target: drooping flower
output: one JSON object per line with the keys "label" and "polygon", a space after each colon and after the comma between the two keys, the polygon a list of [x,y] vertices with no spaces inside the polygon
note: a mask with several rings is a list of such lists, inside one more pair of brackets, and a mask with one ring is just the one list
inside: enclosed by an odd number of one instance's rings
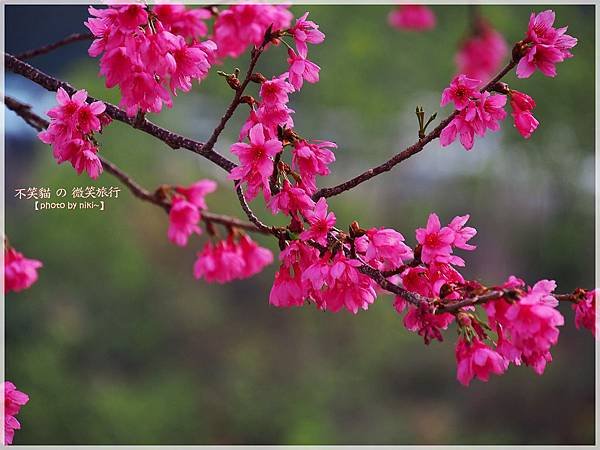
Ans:
{"label": "drooping flower", "polygon": [[452,81],[448,87],[444,89],[441,99],[440,106],[444,106],[452,102],[454,103],[456,109],[461,110],[465,108],[470,100],[479,93],[478,88],[482,82],[478,79],[472,79],[463,74],[458,74]]}
{"label": "drooping flower", "polygon": [[29,402],[29,396],[23,392],[19,391],[13,383],[9,381],[4,381],[5,401],[4,405],[5,423],[5,445],[12,445],[14,437],[15,430],[22,428],[19,422],[15,417],[20,411],[21,407]]}
{"label": "drooping flower", "polygon": [[153,11],[164,26],[174,34],[182,36],[185,38],[198,38],[206,35],[208,31],[208,27],[204,21],[211,18],[211,12],[207,9],[202,7],[194,8],[187,8],[184,4],[159,3],[153,6]]}
{"label": "drooping flower", "polygon": [[400,5],[388,14],[388,22],[393,27],[405,30],[418,31],[429,30],[435,27],[436,23],[436,19],[432,10],[428,7],[424,5]]}
{"label": "drooping flower", "polygon": [[189,238],[193,233],[201,234],[201,230],[198,225],[200,218],[200,213],[197,206],[180,196],[174,196],[169,213],[169,219],[168,238],[174,243],[179,246],[186,246]]}
{"label": "drooping flower", "polygon": [[433,310],[430,304],[423,303],[418,306],[409,305],[401,296],[396,296],[393,306],[400,315],[408,305],[408,310],[403,321],[405,327],[410,331],[418,333],[424,340],[425,344],[429,344],[433,338],[443,342],[442,330],[446,330],[450,324],[454,321],[454,316],[449,313],[436,314]]}
{"label": "drooping flower", "polygon": [[37,281],[38,277],[37,270],[43,266],[42,262],[34,259],[25,258],[23,254],[10,247],[6,246],[4,254],[4,267],[5,293],[10,292],[19,292],[32,286]]}
{"label": "drooping flower", "polygon": [[404,243],[404,236],[395,230],[387,228],[371,228],[365,233],[368,240],[365,253],[365,257],[368,263],[379,270],[390,270],[398,268],[405,262],[413,258],[413,250]]}
{"label": "drooping flower", "polygon": [[586,328],[597,338],[600,336],[600,317],[596,309],[596,298],[598,294],[598,289],[596,289],[585,292],[585,298],[573,304],[572,308],[575,312],[575,324],[577,329]]}
{"label": "drooping flower", "polygon": [[264,104],[273,106],[286,105],[289,101],[289,94],[295,91],[292,85],[286,81],[287,77],[287,73],[282,75],[263,82],[260,89],[260,96]]}
{"label": "drooping flower", "polygon": [[328,206],[325,198],[321,197],[316,203],[313,211],[306,212],[306,218],[310,225],[309,229],[304,231],[300,234],[300,238],[304,240],[309,240],[311,239],[322,245],[327,246],[327,237],[329,230],[336,224],[336,215],[332,212],[328,212]]}
{"label": "drooping flower", "polygon": [[324,33],[321,32],[318,25],[312,21],[306,20],[309,14],[307,11],[303,16],[296,20],[296,24],[290,29],[290,33],[293,35],[296,46],[299,52],[304,52],[306,55],[307,49],[307,43],[314,44],[319,44],[323,42],[325,37]]}
{"label": "drooping flower", "polygon": [[217,183],[215,181],[207,179],[202,179],[187,187],[177,186],[175,191],[185,196],[188,201],[197,207],[202,210],[207,209],[205,198],[206,195],[215,191],[217,187]]}
{"label": "drooping flower", "polygon": [[238,244],[242,258],[245,262],[244,267],[239,276],[241,278],[248,278],[262,271],[264,267],[272,263],[273,261],[273,254],[270,250],[260,246],[247,235],[245,234],[240,237]]}
{"label": "drooping flower", "polygon": [[507,43],[501,34],[490,26],[486,21],[481,20],[478,24],[476,32],[463,42],[456,56],[456,63],[458,67],[458,72],[465,75],[470,78],[482,80],[490,79],[500,67],[508,51]]}
{"label": "drooping flower", "polygon": [[270,195],[269,178],[273,171],[274,165],[273,160],[274,156],[282,150],[282,145],[280,141],[276,139],[272,139],[266,140],[263,127],[259,122],[251,128],[249,132],[250,144],[239,142],[231,146],[231,152],[237,155],[240,161],[240,165],[232,170],[228,178],[247,183],[247,199],[251,200],[256,197],[262,188],[266,200],[270,199]]}
{"label": "drooping flower", "polygon": [[534,100],[527,94],[511,89],[509,92],[511,106],[513,111],[512,116],[514,120],[514,125],[522,136],[527,140],[537,128],[540,122],[533,116],[532,111],[536,105]]}
{"label": "drooping flower", "polygon": [[282,212],[287,215],[298,217],[298,215],[307,216],[312,213],[316,203],[307,194],[305,190],[300,187],[291,185],[289,181],[285,180],[281,189],[278,193],[272,196],[268,203],[269,208],[273,214],[277,214],[278,212]]}
{"label": "drooping flower", "polygon": [[556,76],[556,64],[565,60],[573,56],[570,51],[577,43],[577,39],[566,34],[568,26],[557,29],[553,27],[555,16],[553,10],[547,10],[538,14],[532,13],[530,17],[526,38],[523,42],[524,50],[523,55],[519,61],[516,72],[518,78],[527,78],[532,75],[536,68],[541,71],[544,75],[551,77]]}
{"label": "drooping flower", "polygon": [[297,169],[301,175],[303,187],[310,194],[316,193],[316,176],[326,176],[330,174],[329,164],[335,161],[335,154],[330,150],[338,147],[335,143],[327,141],[316,141],[308,142],[304,140],[298,140],[292,149],[292,157],[293,167]]}
{"label": "drooping flower", "polygon": [[198,253],[198,257],[194,265],[194,277],[197,279],[203,278],[208,282],[215,282],[222,284],[229,282],[240,277],[244,270],[245,266],[245,262],[240,250],[234,243],[231,237],[226,240],[221,240],[215,246],[210,241],[206,243],[202,251]]}
{"label": "drooping flower", "polygon": [[319,251],[312,247],[302,241],[294,240],[281,252],[279,258],[281,262],[280,268],[276,273],[274,283],[269,296],[269,303],[274,306],[279,307],[295,307],[302,306],[305,300],[308,296],[308,289],[305,289],[305,283],[303,280],[303,275],[309,267],[319,259]]}
{"label": "drooping flower", "polygon": [[501,375],[507,369],[508,363],[499,353],[488,346],[476,337],[471,342],[467,342],[464,338],[459,338],[456,346],[457,376],[458,381],[463,385],[468,386],[471,380],[475,377],[485,382],[489,380],[490,374]]}
{"label": "drooping flower", "polygon": [[306,51],[301,51],[299,48],[297,53],[290,49],[288,49],[288,61],[289,67],[288,71],[289,75],[289,81],[296,91],[298,91],[302,88],[304,80],[310,83],[315,83],[319,81],[319,77],[320,67],[308,59]]}

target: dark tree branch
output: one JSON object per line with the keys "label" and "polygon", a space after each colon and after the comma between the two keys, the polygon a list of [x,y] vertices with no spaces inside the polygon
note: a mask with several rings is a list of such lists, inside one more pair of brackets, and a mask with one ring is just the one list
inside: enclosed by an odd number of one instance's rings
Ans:
{"label": "dark tree branch", "polygon": [[74,33],[56,42],[34,49],[16,55],[16,58],[23,60],[29,59],[34,57],[48,53],[56,49],[74,42],[89,40],[94,39],[94,35],[90,33]]}
{"label": "dark tree branch", "polygon": [[[335,186],[327,188],[322,188],[313,195],[313,200],[317,200],[322,197],[330,197],[338,195],[355,187],[383,173],[391,170],[398,164],[423,150],[427,144],[439,137],[442,131],[452,120],[459,113],[456,109],[434,129],[417,142],[378,166],[372,168],[349,180]],[[491,80],[481,89],[481,92],[491,90],[495,85],[502,78],[515,67],[516,61],[513,59]]]}

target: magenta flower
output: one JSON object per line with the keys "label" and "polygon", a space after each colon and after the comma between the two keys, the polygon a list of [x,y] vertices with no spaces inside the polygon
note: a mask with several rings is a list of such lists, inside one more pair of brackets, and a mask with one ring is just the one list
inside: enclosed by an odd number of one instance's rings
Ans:
{"label": "magenta flower", "polygon": [[22,406],[28,403],[29,399],[28,395],[16,389],[16,386],[10,381],[4,381],[5,401],[4,405],[5,417],[5,445],[12,445],[14,437],[15,430],[22,428],[19,422],[14,416],[18,414]]}
{"label": "magenta flower", "polygon": [[289,98],[288,94],[294,92],[294,89],[292,85],[286,81],[287,77],[287,72],[278,77],[274,77],[270,80],[266,80],[261,84],[260,95],[264,105],[278,106],[285,105],[289,102]]}
{"label": "magenta flower", "polygon": [[72,163],[78,175],[84,172],[86,172],[90,178],[97,179],[103,171],[102,163],[96,154],[98,149],[89,143],[89,141],[85,141],[81,149],[77,154],[75,158],[71,160]]}
{"label": "magenta flower", "polygon": [[202,251],[198,253],[198,257],[194,267],[194,277],[197,279],[203,278],[210,283],[215,282],[222,284],[229,282],[240,277],[245,268],[245,262],[240,250],[231,237],[226,240],[219,241],[214,247],[211,242],[207,242]]}
{"label": "magenta flower", "polygon": [[[429,344],[433,338],[443,342],[442,330],[446,330],[450,324],[454,321],[454,316],[448,313],[436,314],[432,310],[430,305],[422,304],[420,307],[408,306],[408,310],[404,318],[403,323],[406,329],[417,333],[423,337],[425,344]],[[393,305],[398,314],[401,314],[407,305],[406,301],[400,297],[396,297]]]}
{"label": "magenta flower", "polygon": [[200,219],[200,213],[197,206],[184,198],[179,196],[173,197],[171,208],[169,212],[169,219],[168,238],[174,243],[179,246],[183,246],[187,245],[188,239],[193,233],[201,234],[201,229],[197,226]]}
{"label": "magenta flower", "polygon": [[309,142],[302,140],[298,140],[292,149],[292,157],[293,167],[298,170],[302,178],[302,185],[309,194],[313,194],[317,191],[316,184],[316,176],[326,176],[330,174],[329,164],[335,161],[335,154],[330,150],[338,147],[335,143],[327,141],[317,141]]}
{"label": "magenta flower", "polygon": [[414,31],[418,31],[429,30],[435,27],[436,23],[436,19],[432,10],[428,7],[424,5],[400,5],[388,14],[388,21],[391,26],[400,29]]}
{"label": "magenta flower", "polygon": [[193,204],[201,210],[207,209],[205,198],[206,195],[215,191],[217,187],[217,183],[215,181],[207,179],[203,179],[194,183],[188,187],[176,187],[175,191],[185,196],[188,201]]}
{"label": "magenta flower", "polygon": [[298,186],[292,187],[289,181],[285,180],[282,189],[269,200],[268,206],[272,213],[275,214],[282,212],[287,215],[298,217],[298,214],[305,216],[311,215],[315,207],[315,203],[307,194],[305,190]]}
{"label": "magenta flower", "polygon": [[214,61],[217,48],[213,41],[208,40],[198,44],[188,45],[183,37],[179,36],[176,42],[176,48],[172,51],[173,59],[175,60],[176,68],[171,74],[169,86],[174,95],[177,88],[185,92],[190,91],[192,86],[192,79],[202,80],[207,76],[212,64]]}
{"label": "magenta flower", "polygon": [[204,36],[208,33],[208,27],[204,21],[211,18],[212,14],[208,9],[202,8],[198,8],[188,9],[184,4],[157,3],[151,8],[162,24],[175,35],[179,35],[185,38],[196,38]]}
{"label": "magenta flower", "polygon": [[533,116],[532,111],[536,105],[534,100],[527,94],[514,90],[510,90],[510,103],[513,111],[512,116],[514,120],[514,125],[522,136],[527,140],[537,128],[540,122]]}
{"label": "magenta flower", "polygon": [[314,210],[306,213],[306,218],[310,225],[310,228],[300,234],[300,238],[304,240],[309,240],[311,239],[324,246],[327,246],[327,237],[329,230],[336,224],[336,217],[333,212],[328,212],[328,206],[325,198],[321,197],[315,205]]}
{"label": "magenta flower", "polygon": [[490,348],[477,338],[474,338],[470,343],[460,337],[456,345],[457,379],[461,384],[468,386],[471,380],[475,377],[485,382],[489,380],[490,374],[502,375],[508,367],[508,362],[497,352]]}
{"label": "magenta flower", "polygon": [[372,228],[367,231],[366,236],[368,239],[368,243],[366,247],[365,256],[368,263],[379,270],[392,270],[401,266],[404,262],[413,259],[413,250],[404,243],[404,236],[400,233],[392,229],[380,228]]}
{"label": "magenta flower", "polygon": [[492,77],[500,67],[508,51],[507,43],[501,34],[495,30],[486,21],[480,21],[477,32],[463,42],[456,56],[456,63],[458,67],[458,72],[465,75],[470,78],[486,80]]}
{"label": "magenta flower", "polygon": [[300,90],[302,88],[304,80],[310,83],[315,83],[319,81],[319,75],[320,67],[314,63],[307,59],[306,51],[301,51],[299,48],[298,53],[288,48],[289,80],[296,91]]}
{"label": "magenta flower", "polygon": [[444,106],[451,102],[455,104],[456,109],[461,110],[465,108],[472,97],[477,96],[479,92],[478,88],[481,83],[481,81],[477,79],[472,79],[463,74],[458,74],[452,81],[448,87],[444,89],[441,99],[440,106]]}
{"label": "magenta flower", "polygon": [[274,170],[273,160],[274,156],[282,150],[282,145],[280,141],[276,139],[265,140],[264,130],[262,124],[256,124],[249,130],[249,144],[239,142],[231,146],[231,152],[237,155],[240,161],[240,165],[232,170],[228,178],[242,182],[246,182],[248,187],[247,192],[248,199],[251,200],[257,196],[258,193],[262,188],[265,199],[269,199],[270,195],[269,178]]}
{"label": "magenta flower", "polygon": [[261,247],[247,235],[245,234],[240,237],[238,245],[242,258],[245,262],[244,267],[239,276],[241,279],[250,277],[262,271],[264,267],[265,267],[273,262],[273,253],[268,249]]}
{"label": "magenta flower", "polygon": [[421,260],[426,264],[434,261],[447,262],[452,252],[452,244],[455,239],[455,233],[450,227],[441,227],[439,218],[436,213],[431,213],[428,219],[426,228],[420,228],[416,230],[416,238],[418,242],[422,246],[421,255]]}
{"label": "magenta flower", "polygon": [[319,44],[323,42],[326,36],[322,32],[318,30],[319,26],[314,22],[306,20],[309,14],[307,11],[301,18],[297,19],[296,24],[290,29],[290,33],[293,35],[297,50],[306,54],[307,52],[307,43],[314,44]]}
{"label": "magenta flower", "polygon": [[472,250],[476,249],[476,246],[466,243],[476,235],[477,231],[474,227],[466,227],[464,226],[470,217],[468,214],[463,216],[456,216],[450,223],[448,227],[454,231],[454,240],[452,244],[454,246],[466,250]]}
{"label": "magenta flower", "polygon": [[575,324],[577,329],[586,328],[597,338],[600,336],[600,317],[596,309],[596,298],[598,294],[598,289],[586,291],[585,299],[577,302],[572,305],[572,308],[575,312]]}
{"label": "magenta flower", "polygon": [[42,262],[34,259],[25,258],[23,254],[10,247],[5,247],[4,262],[5,293],[12,292],[18,292],[29,288],[37,281],[38,277],[37,270],[43,266]]}
{"label": "magenta flower", "polygon": [[573,56],[570,51],[577,43],[577,39],[566,34],[567,27],[557,29],[553,27],[555,16],[553,10],[546,10],[537,15],[533,12],[531,15],[524,45],[526,45],[526,49],[524,54],[518,63],[516,73],[519,78],[529,78],[537,68],[545,75],[551,77],[556,76],[556,64],[565,60]]}

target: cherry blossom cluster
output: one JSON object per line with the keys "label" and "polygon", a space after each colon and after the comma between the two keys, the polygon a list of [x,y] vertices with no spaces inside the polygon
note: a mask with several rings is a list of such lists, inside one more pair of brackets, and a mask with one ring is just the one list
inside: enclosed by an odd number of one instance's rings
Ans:
{"label": "cherry blossom cluster", "polygon": [[53,150],[53,155],[58,164],[69,161],[79,175],[85,171],[92,179],[97,179],[103,170],[102,164],[97,155],[99,149],[93,135],[96,132],[101,132],[103,127],[110,123],[110,119],[104,112],[106,108],[104,102],[98,101],[90,103],[86,102],[88,96],[86,90],[80,90],[70,96],[63,88],[59,88],[56,95],[57,106],[46,112],[51,120],[48,128],[38,134],[41,141],[52,146]]}
{"label": "cherry blossom cluster", "polygon": [[29,399],[28,395],[18,390],[14,384],[8,380],[3,383],[5,392],[4,415],[4,445],[12,445],[14,437],[15,431],[21,428],[21,425],[15,416],[20,412],[21,407],[28,403]]}
{"label": "cherry blossom cluster", "polygon": [[129,116],[135,116],[139,112],[160,112],[163,106],[172,107],[172,95],[177,95],[177,90],[188,92],[192,86],[192,80],[203,80],[214,62],[217,46],[212,40],[198,41],[200,37],[206,35],[208,29],[203,20],[211,16],[210,10],[201,8],[188,10],[184,5],[161,4],[151,9],[143,4],[120,5],[116,4],[104,9],[89,8],[91,17],[85,24],[96,38],[87,52],[93,57],[100,56],[100,74],[105,77],[107,87],[119,86],[122,96],[120,103]]}

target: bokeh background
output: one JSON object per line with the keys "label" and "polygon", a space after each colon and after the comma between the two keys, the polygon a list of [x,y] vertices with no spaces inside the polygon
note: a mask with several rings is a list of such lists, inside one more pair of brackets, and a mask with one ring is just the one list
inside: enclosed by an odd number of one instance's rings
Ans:
{"label": "bokeh background", "polygon": [[[270,308],[267,297],[276,266],[251,279],[220,286],[193,280],[192,265],[205,237],[194,238],[186,249],[176,248],[166,238],[167,218],[160,209],[133,199],[125,190],[103,211],[35,211],[31,202],[14,199],[14,189],[30,187],[120,186],[108,173],[95,182],[55,163],[50,150],[9,110],[6,114],[6,232],[15,248],[45,263],[38,283],[26,292],[6,296],[6,377],[32,397],[18,417],[22,424],[14,443],[27,444],[593,444],[594,440],[594,343],[588,331],[575,331],[570,308],[561,307],[567,322],[546,373],[540,378],[527,368],[512,368],[503,376],[464,389],[455,379],[454,330],[447,332],[445,342],[424,346],[421,338],[405,330],[388,297],[381,297],[367,312],[328,314],[309,307],[290,310]],[[364,226],[397,227],[414,245],[414,229],[424,224],[430,211],[437,211],[446,222],[456,215],[470,213],[478,250],[467,255],[466,276],[497,284],[515,273],[531,283],[546,276],[557,280],[561,292],[594,284],[594,6],[555,6],[558,26],[569,25],[569,33],[580,39],[573,58],[560,65],[555,80],[537,73],[525,81],[510,75],[504,81],[536,98],[540,127],[529,141],[522,140],[507,118],[502,131],[480,139],[470,153],[458,146],[441,149],[437,141],[395,170],[330,201],[343,228],[355,218]],[[384,160],[416,139],[415,104],[423,105],[428,113],[438,110],[440,93],[455,73],[454,55],[469,26],[469,6],[433,6],[439,26],[429,33],[406,33],[388,27],[386,17],[392,6],[317,6],[292,6],[297,16],[308,9],[327,36],[325,43],[311,49],[313,59],[322,66],[320,84],[308,85],[291,100],[297,129],[305,136],[336,141],[339,147],[333,175],[320,185],[331,185]],[[207,200],[212,211],[243,216],[224,172],[188,152],[172,150],[148,136],[115,122],[101,135],[102,153],[150,189],[162,183],[187,184],[205,176],[219,181],[221,188]],[[6,6],[6,50],[15,53],[85,30],[86,6]],[[213,69],[209,78],[175,100],[175,108],[151,119],[199,140],[206,139],[231,98],[231,91]],[[33,60],[34,65],[103,99],[118,103],[118,90],[107,90],[98,74],[98,60],[87,57],[87,43],[78,43]],[[522,38],[530,12],[548,9],[540,6],[481,6],[481,13],[512,43]],[[33,105],[42,114],[54,104],[54,95],[17,76],[6,74],[6,92]],[[285,50],[272,48],[257,67],[269,76],[285,70]],[[246,113],[238,112],[216,147],[224,153],[233,142]],[[221,69],[246,68],[247,57],[225,61]],[[275,220],[256,202],[256,211],[268,221]],[[275,242],[258,237],[263,244],[276,251]]]}

